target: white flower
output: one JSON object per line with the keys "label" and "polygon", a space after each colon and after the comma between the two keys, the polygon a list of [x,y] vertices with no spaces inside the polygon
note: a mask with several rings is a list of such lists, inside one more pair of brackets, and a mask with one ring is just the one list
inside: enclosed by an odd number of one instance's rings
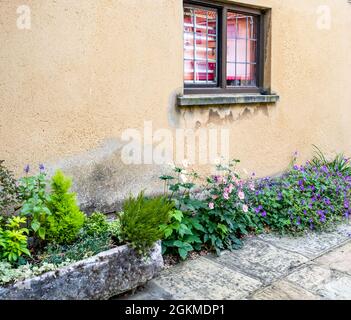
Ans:
{"label": "white flower", "polygon": [[173,171],[175,168],[175,164],[172,162],[171,162],[167,164]]}
{"label": "white flower", "polygon": [[188,180],[186,175],[184,174],[180,174],[180,178],[183,183],[186,183]]}
{"label": "white flower", "polygon": [[214,161],[214,164],[217,166],[221,164],[221,159],[220,158],[216,158]]}
{"label": "white flower", "polygon": [[242,208],[243,210],[243,212],[247,213],[248,211],[248,207],[245,203]]}

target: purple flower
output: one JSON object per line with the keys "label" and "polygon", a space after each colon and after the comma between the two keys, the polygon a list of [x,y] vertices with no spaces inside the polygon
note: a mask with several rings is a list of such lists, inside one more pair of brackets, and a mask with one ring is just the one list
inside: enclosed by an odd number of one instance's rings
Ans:
{"label": "purple flower", "polygon": [[296,223],[298,225],[302,224],[301,223],[301,221],[300,217],[298,217]]}
{"label": "purple flower", "polygon": [[44,171],[45,169],[45,168],[43,164],[39,164],[39,169],[40,171]]}
{"label": "purple flower", "polygon": [[27,164],[24,169],[24,171],[27,175],[29,173],[30,169],[30,168],[29,164]]}
{"label": "purple flower", "polygon": [[299,169],[298,165],[294,165],[293,168],[294,170],[298,170]]}
{"label": "purple flower", "polygon": [[323,224],[326,220],[326,219],[325,215],[322,215],[320,218],[320,220]]}
{"label": "purple flower", "polygon": [[312,223],[310,223],[310,229],[313,230],[314,228],[314,224]]}
{"label": "purple flower", "polygon": [[262,217],[266,217],[267,215],[266,211],[264,211],[261,213]]}
{"label": "purple flower", "polygon": [[307,215],[307,211],[305,209],[304,211],[304,215]]}
{"label": "purple flower", "polygon": [[318,210],[317,213],[319,215],[322,222],[325,222],[323,221],[322,220],[323,217],[325,220],[325,215],[323,210]]}

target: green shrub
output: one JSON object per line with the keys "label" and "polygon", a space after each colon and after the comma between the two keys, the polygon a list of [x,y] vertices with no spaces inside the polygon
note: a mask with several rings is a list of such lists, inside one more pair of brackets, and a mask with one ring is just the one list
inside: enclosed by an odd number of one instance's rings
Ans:
{"label": "green shrub", "polygon": [[188,256],[189,252],[196,250],[197,251],[201,250],[202,246],[202,242],[201,238],[205,230],[199,221],[198,217],[192,215],[188,213],[183,213],[179,210],[172,210],[170,213],[170,220],[168,224],[164,224],[160,226],[164,236],[162,243],[162,254],[175,254],[180,256],[184,261]]}
{"label": "green shrub", "polygon": [[156,241],[161,239],[162,235],[162,231],[160,229],[160,225],[164,224],[168,220],[170,211],[173,207],[173,204],[169,203],[164,197],[158,197],[150,199],[145,199],[143,191],[135,198],[131,196],[126,200],[123,206],[123,214],[120,218],[121,228],[121,236],[124,241],[128,243],[140,254],[145,253]]}
{"label": "green shrub", "polygon": [[121,243],[123,242],[122,235],[120,218],[123,213],[124,212],[120,212],[118,217],[114,220],[108,223],[108,231],[112,238],[116,243]]}
{"label": "green shrub", "polygon": [[30,256],[30,253],[27,247],[27,241],[28,229],[22,227],[20,226],[26,222],[25,218],[18,217],[14,217],[9,219],[4,229],[0,227],[0,257],[5,259],[12,263],[16,262],[23,254]]}
{"label": "green shrub", "polygon": [[86,217],[85,219],[84,226],[84,232],[89,235],[91,236],[108,233],[109,229],[109,224],[105,215],[101,213],[95,212],[90,217]]}
{"label": "green shrub", "polygon": [[52,214],[47,219],[48,226],[47,235],[47,240],[58,243],[70,243],[75,240],[84,223],[85,215],[80,210],[77,204],[75,193],[71,193],[69,192],[72,182],[70,178],[67,178],[59,169],[52,178],[51,183],[52,190],[48,204],[49,209]]}

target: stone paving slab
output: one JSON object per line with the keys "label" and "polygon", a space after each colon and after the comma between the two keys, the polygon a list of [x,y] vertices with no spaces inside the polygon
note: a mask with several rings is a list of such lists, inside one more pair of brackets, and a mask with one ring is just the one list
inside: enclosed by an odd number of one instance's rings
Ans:
{"label": "stone paving slab", "polygon": [[331,252],[326,254],[315,260],[316,263],[323,266],[333,270],[335,270],[349,274],[351,277],[351,243],[349,243]]}
{"label": "stone paving slab", "polygon": [[336,230],[332,232],[318,233],[314,232],[310,232],[303,236],[299,237],[285,236],[285,237],[269,234],[259,235],[258,238],[263,240],[279,248],[285,249],[294,252],[298,253],[312,259],[319,256],[337,246],[341,245],[350,239],[349,233],[351,232],[351,226],[347,225],[342,228],[340,227]]}
{"label": "stone paving slab", "polygon": [[323,299],[351,299],[351,277],[346,274],[340,272],[334,271],[314,263],[310,263],[287,276],[286,280],[295,284],[310,292],[319,296]]}
{"label": "stone paving slab", "polygon": [[237,270],[266,284],[270,283],[285,275],[298,266],[309,260],[301,255],[277,248],[270,244],[255,238],[251,238],[246,240],[242,249],[231,252],[225,252],[219,257],[212,255],[208,256],[208,259],[212,259],[213,261],[234,270]]}
{"label": "stone paving slab", "polygon": [[283,280],[279,281],[272,285],[267,287],[260,291],[254,294],[251,299],[256,300],[319,300],[320,297],[304,289],[299,286],[289,282]]}
{"label": "stone paving slab", "polygon": [[220,256],[210,255],[193,260],[189,260],[174,267],[162,271],[160,276],[148,283],[146,287],[134,295],[130,295],[121,299],[151,300],[176,299],[201,299],[206,300],[221,299],[300,300],[331,299],[351,299],[351,224],[346,224],[338,227],[335,231],[327,233],[310,233],[302,237],[282,237],[270,234],[247,238],[242,249],[231,252],[223,252]]}
{"label": "stone paving slab", "polygon": [[162,273],[161,276],[152,281],[166,291],[171,294],[174,299],[203,299],[207,300],[216,299],[240,299],[245,297],[257,289],[262,285],[260,281],[251,278],[239,272],[227,268],[205,258],[200,258],[196,260],[186,262]]}

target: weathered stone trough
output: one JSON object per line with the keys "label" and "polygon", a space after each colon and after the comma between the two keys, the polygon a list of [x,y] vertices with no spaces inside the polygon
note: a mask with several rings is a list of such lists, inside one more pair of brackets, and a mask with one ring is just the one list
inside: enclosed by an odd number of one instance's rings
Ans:
{"label": "weathered stone trough", "polygon": [[75,263],[52,272],[48,272],[36,277],[18,282],[4,287],[0,287],[0,299],[9,300],[100,300],[107,299],[111,297],[130,290],[144,284],[149,280],[156,276],[163,266],[163,260],[161,252],[161,243],[157,242],[155,245],[145,257],[138,256],[134,251],[126,245],[118,247],[81,261]]}

